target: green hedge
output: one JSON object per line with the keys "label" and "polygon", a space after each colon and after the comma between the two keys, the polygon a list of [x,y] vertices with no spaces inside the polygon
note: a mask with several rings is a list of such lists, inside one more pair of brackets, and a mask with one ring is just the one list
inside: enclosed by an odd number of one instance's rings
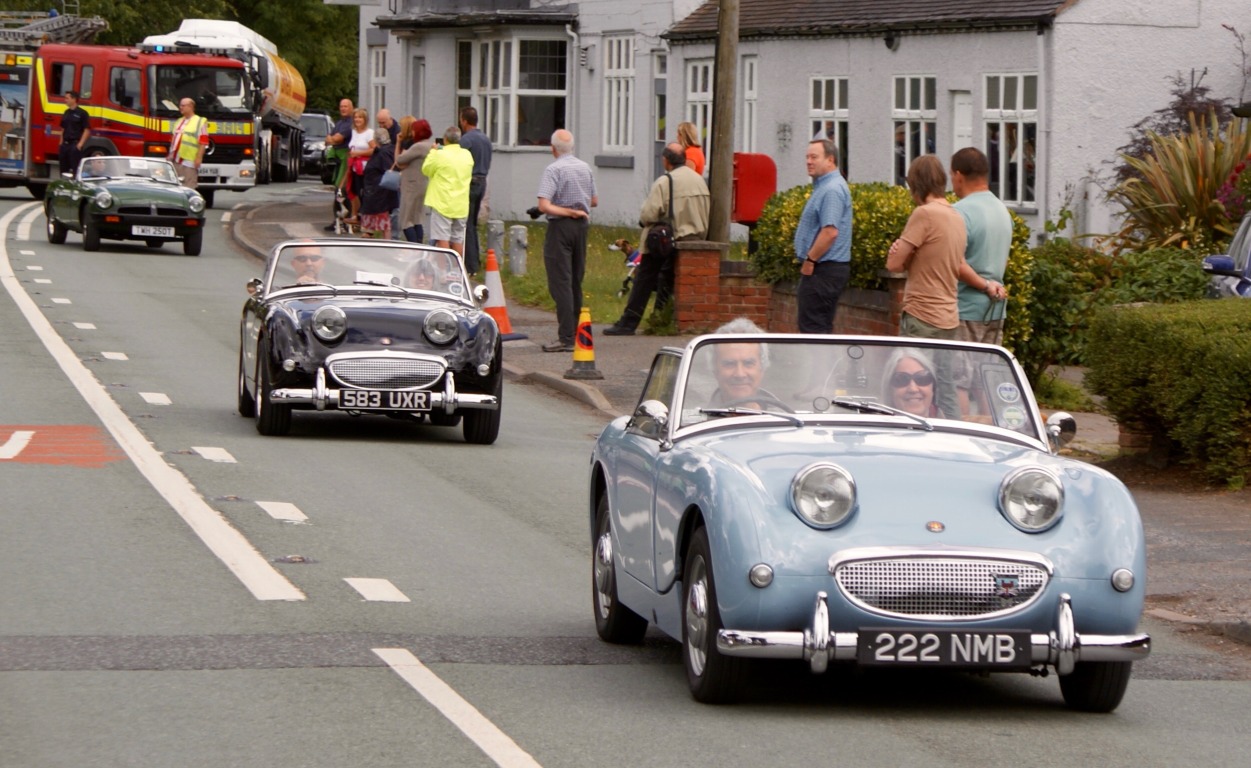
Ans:
{"label": "green hedge", "polygon": [[1086,349],[1089,364],[1085,382],[1092,391],[1103,396],[1108,409],[1122,425],[1137,425],[1170,442],[1172,452],[1214,481],[1241,488],[1251,474],[1251,300],[1229,299],[1152,305],[1101,307],[1095,312]]}

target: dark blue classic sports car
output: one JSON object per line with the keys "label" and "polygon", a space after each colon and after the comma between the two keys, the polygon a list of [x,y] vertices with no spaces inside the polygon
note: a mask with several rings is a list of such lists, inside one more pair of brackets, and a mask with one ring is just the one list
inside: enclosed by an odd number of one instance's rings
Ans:
{"label": "dark blue classic sports car", "polygon": [[378,414],[447,426],[463,425],[464,438],[471,443],[492,444],[498,436],[502,395],[502,345],[498,325],[480,306],[487,296],[483,285],[472,290],[455,251],[395,241],[346,239],[323,239],[280,242],[270,253],[263,278],[250,280],[241,322],[238,382],[238,412],[256,419],[258,431],[268,436],[288,433],[293,411],[339,410],[354,414]]}
{"label": "dark blue classic sports car", "polygon": [[600,638],[615,643],[639,642],[649,622],[681,643],[689,686],[697,701],[733,700],[753,659],[794,659],[819,672],[839,663],[912,669],[951,667],[983,672],[1057,673],[1064,700],[1075,709],[1106,712],[1119,706],[1135,662],[1149,653],[1149,637],[1138,631],[1146,585],[1146,548],[1139,513],[1127,488],[1107,471],[1053,452],[1075,429],[1072,418],[1060,413],[1043,422],[1024,373],[1002,347],[905,338],[733,334],[703,336],[657,354],[636,411],[604,428],[591,455],[589,504],[593,613]]}
{"label": "dark blue classic sports car", "polygon": [[68,231],[81,232],[84,251],[99,251],[101,239],[141,241],[157,249],[167,242],[182,240],[184,255],[198,256],[201,252],[203,240],[205,200],[197,191],[181,185],[173,165],[165,159],[112,156],[97,156],[83,159],[74,175],[67,174],[49,183],[45,198],[48,242],[59,244],[66,241]]}
{"label": "dark blue classic sports car", "polygon": [[1208,295],[1215,298],[1234,297],[1251,298],[1251,212],[1244,216],[1231,242],[1228,253],[1206,257],[1203,261],[1203,266],[1210,276]]}

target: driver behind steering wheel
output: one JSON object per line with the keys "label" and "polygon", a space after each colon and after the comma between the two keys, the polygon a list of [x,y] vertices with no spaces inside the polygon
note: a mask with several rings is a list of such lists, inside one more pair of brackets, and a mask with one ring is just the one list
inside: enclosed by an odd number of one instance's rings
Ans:
{"label": "driver behind steering wheel", "polygon": [[[760,383],[769,364],[768,346],[759,342],[733,342],[713,345],[712,368],[717,385],[708,402],[709,407],[737,407],[763,409],[768,403],[779,403],[778,398],[767,390],[761,388]],[[738,318],[719,327],[715,332],[719,334],[740,333],[764,333],[755,323],[746,318]]]}

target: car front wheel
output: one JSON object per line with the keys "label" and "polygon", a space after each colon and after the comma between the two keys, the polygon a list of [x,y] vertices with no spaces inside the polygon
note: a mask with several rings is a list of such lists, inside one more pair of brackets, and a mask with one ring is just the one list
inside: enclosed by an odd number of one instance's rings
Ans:
{"label": "car front wheel", "polygon": [[260,434],[268,436],[279,436],[286,435],[290,428],[292,406],[272,403],[271,394],[273,389],[269,367],[268,358],[262,349],[258,349],[257,362],[257,382],[254,402],[257,429]]}
{"label": "car front wheel", "polygon": [[606,495],[601,495],[597,505],[596,522],[596,534],[592,555],[592,591],[597,633],[606,642],[621,644],[637,644],[643,639],[647,626],[647,621],[630,609],[621,604],[618,599],[608,504]]}
{"label": "car front wheel", "polygon": [[47,238],[50,244],[62,244],[66,242],[67,236],[67,228],[61,223],[55,219],[49,207],[45,211],[45,216],[47,224]]}
{"label": "car front wheel", "polygon": [[186,236],[183,242],[183,247],[184,255],[191,256],[197,256],[201,253],[203,238],[203,229],[196,229],[190,234]]}
{"label": "car front wheel", "polygon": [[1122,701],[1132,673],[1132,662],[1078,662],[1071,674],[1059,677],[1061,691],[1065,702],[1070,708],[1082,711],[1105,713],[1113,711]]}
{"label": "car front wheel", "polygon": [[83,247],[85,251],[94,252],[100,249],[101,238],[98,226],[94,221],[90,215],[85,215],[82,222],[83,242]]}
{"label": "car front wheel", "polygon": [[692,697],[703,703],[729,703],[735,700],[740,689],[746,668],[744,660],[723,655],[716,649],[716,639],[722,625],[718,607],[707,532],[702,526],[695,531],[686,560],[683,583],[683,658]]}
{"label": "car front wheel", "polygon": [[245,371],[245,356],[241,346],[239,357],[237,389],[237,408],[240,415],[244,417],[250,418],[255,416],[255,401],[247,389]]}
{"label": "car front wheel", "polygon": [[497,400],[497,407],[493,409],[465,409],[463,417],[463,431],[466,442],[474,444],[489,445],[495,442],[499,433],[502,410],[502,389],[503,373],[496,373],[496,379],[493,393]]}

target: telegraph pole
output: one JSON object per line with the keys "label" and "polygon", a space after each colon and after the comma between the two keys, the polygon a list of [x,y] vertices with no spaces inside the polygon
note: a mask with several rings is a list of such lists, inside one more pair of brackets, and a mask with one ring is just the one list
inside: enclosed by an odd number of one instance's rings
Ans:
{"label": "telegraph pole", "polygon": [[708,239],[712,242],[728,243],[733,189],[733,152],[737,63],[737,46],[739,34],[739,0],[719,0],[718,33],[714,66],[714,78],[712,132],[712,155],[710,159],[711,203]]}

